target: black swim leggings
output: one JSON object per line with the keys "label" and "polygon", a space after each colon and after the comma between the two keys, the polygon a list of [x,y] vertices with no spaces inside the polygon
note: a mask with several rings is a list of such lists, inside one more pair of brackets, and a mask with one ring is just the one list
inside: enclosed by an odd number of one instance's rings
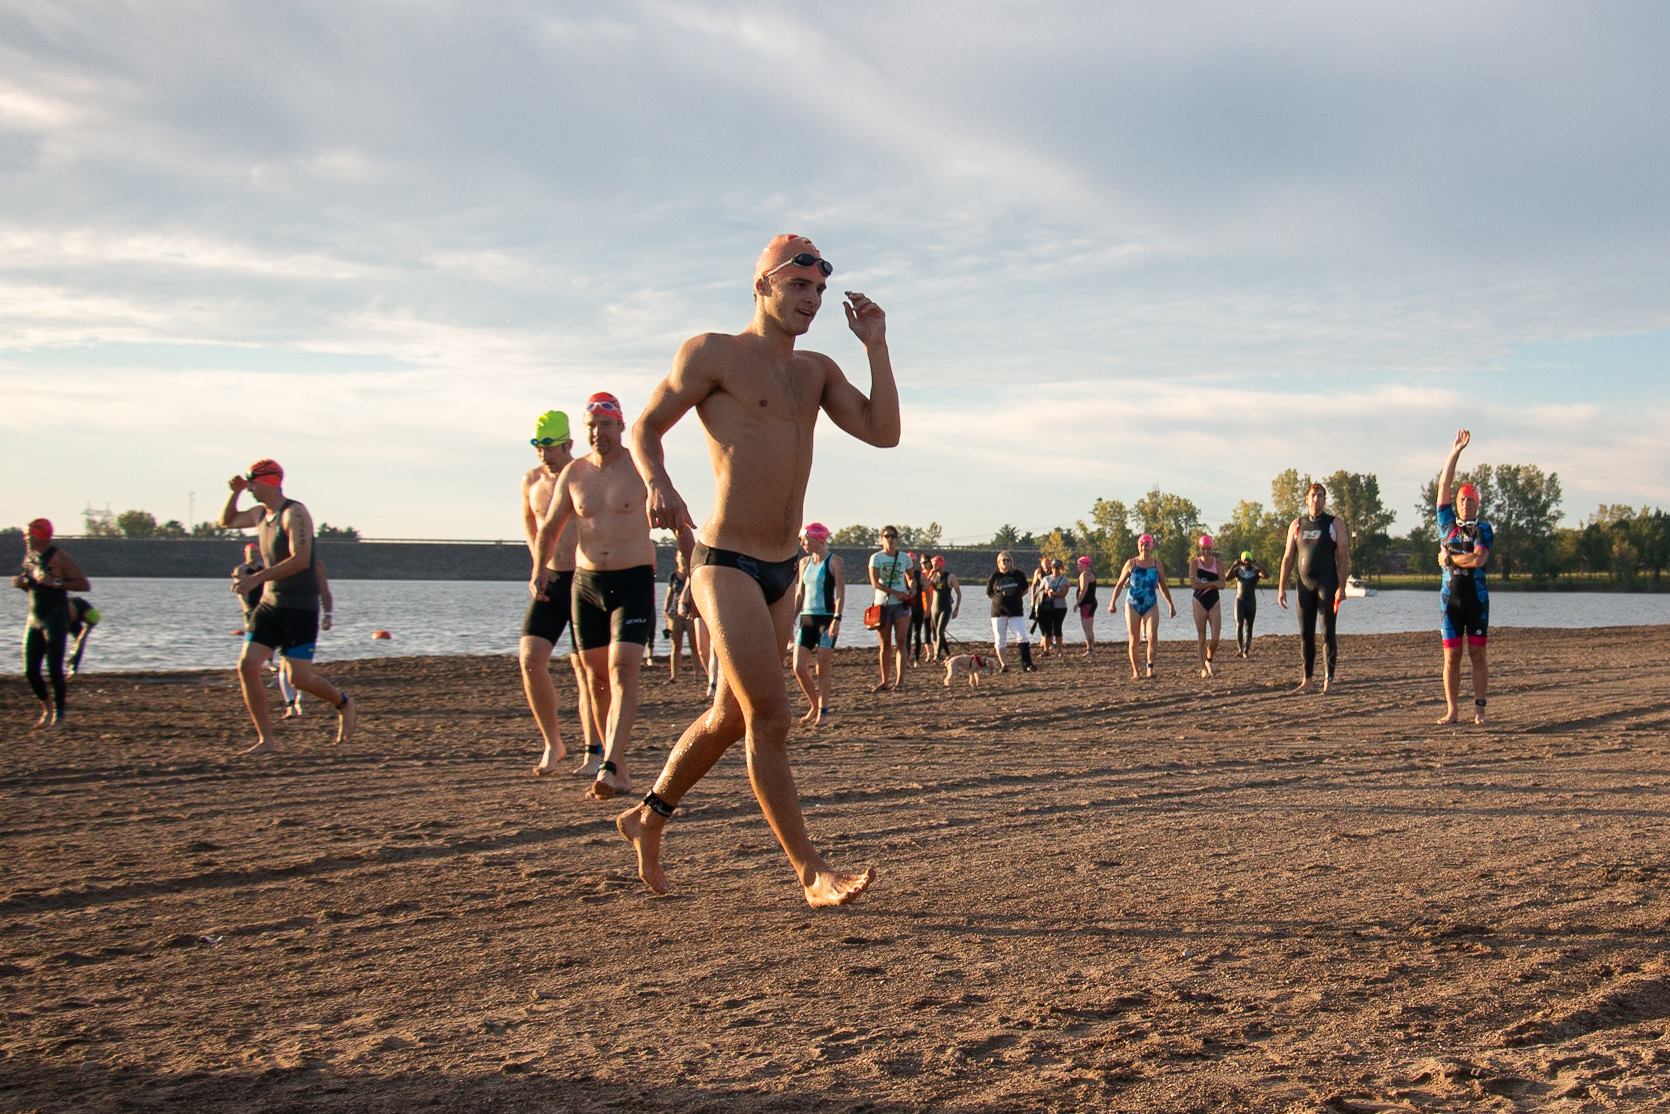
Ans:
{"label": "black swim leggings", "polygon": [[921,652],[928,633],[927,613],[926,609],[918,605],[911,608],[911,618],[909,642],[910,653],[913,660],[921,657]]}
{"label": "black swim leggings", "polygon": [[934,611],[932,617],[932,638],[933,642],[932,651],[936,657],[944,654],[948,635],[948,628],[951,617],[949,609]]}
{"label": "black swim leggings", "polygon": [[1297,588],[1300,614],[1300,630],[1303,652],[1304,676],[1308,681],[1313,674],[1316,651],[1315,634],[1316,620],[1320,612],[1324,626],[1325,677],[1330,680],[1334,677],[1337,660],[1336,615],[1334,608],[1334,599],[1337,590],[1334,584],[1324,583],[1312,590],[1301,585]]}
{"label": "black swim leggings", "polygon": [[27,628],[24,641],[25,673],[31,689],[37,698],[44,702],[48,699],[48,687],[41,675],[41,667],[44,661],[50,678],[52,703],[56,712],[62,714],[65,704],[66,684],[64,666],[67,637],[67,623],[62,616],[32,621]]}
{"label": "black swim leggings", "polygon": [[1256,596],[1249,595],[1245,597],[1237,596],[1235,603],[1236,633],[1238,649],[1243,653],[1250,653],[1257,607]]}

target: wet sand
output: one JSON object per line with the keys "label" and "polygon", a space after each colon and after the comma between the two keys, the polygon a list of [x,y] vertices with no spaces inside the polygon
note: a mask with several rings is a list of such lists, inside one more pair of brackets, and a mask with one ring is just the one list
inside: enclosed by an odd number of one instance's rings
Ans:
{"label": "wet sand", "polygon": [[[1120,652],[990,678],[982,691],[940,687],[938,671],[913,670],[904,693],[870,697],[874,650],[838,654],[834,724],[790,736],[814,837],[839,866],[881,871],[860,905],[809,911],[750,794],[739,747],[692,794],[667,836],[671,896],[651,898],[610,822],[619,805],[585,801],[575,779],[528,777],[537,739],[510,658],[429,658],[324,664],[361,704],[362,733],[340,749],[326,708],[280,727],[281,755],[236,759],[251,739],[232,674],[87,675],[72,692],[73,727],[53,736],[25,731],[34,704],[17,677],[3,678],[0,1107],[10,1110],[804,1110],[1007,1109],[1384,1111],[1665,1109],[1670,1091],[1670,972],[1665,854],[1670,766],[1670,627],[1585,632],[1502,630],[1493,637],[1492,725],[1440,728],[1436,635],[1344,636],[1339,691],[1295,698],[1296,640],[1263,636],[1254,661],[1225,660],[1215,681],[1194,678],[1192,648],[1163,644],[1159,679],[1133,685]],[[647,789],[670,743],[704,703],[689,677],[647,684],[630,774]]]}

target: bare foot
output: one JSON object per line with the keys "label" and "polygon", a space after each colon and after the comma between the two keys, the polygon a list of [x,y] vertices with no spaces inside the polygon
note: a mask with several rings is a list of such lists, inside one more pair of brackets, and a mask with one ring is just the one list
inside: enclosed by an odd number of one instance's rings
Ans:
{"label": "bare foot", "polygon": [[1207,658],[1204,664],[1203,670],[1204,676],[1209,678],[1215,676],[1213,662],[1211,658]]}
{"label": "bare foot", "polygon": [[817,709],[816,718],[813,725],[821,727],[825,724],[827,717],[827,709],[821,707]]}
{"label": "bare foot", "polygon": [[891,691],[894,686],[888,682],[882,681],[871,687],[869,691],[872,693],[877,693]]}
{"label": "bare foot", "polygon": [[1303,694],[1313,691],[1313,683],[1311,679],[1307,678],[1291,691],[1294,694]]}
{"label": "bare foot", "polygon": [[1141,679],[1141,675],[1137,670],[1133,670],[1131,676],[1132,681],[1137,681]]}
{"label": "bare foot", "polygon": [[54,719],[53,712],[50,706],[45,706],[32,728],[36,730],[53,727]]}
{"label": "bare foot", "polygon": [[1331,677],[1325,677],[1322,687],[1322,692],[1325,694],[1329,692],[1331,688],[1338,686],[1339,682],[1335,679]]}
{"label": "bare foot", "polygon": [[288,719],[301,716],[299,705],[290,704],[285,706],[281,719]]}
{"label": "bare foot", "polygon": [[811,907],[816,908],[844,905],[856,900],[875,880],[876,870],[869,868],[861,875],[842,874],[828,869],[813,872],[811,881],[804,885],[806,900]]}
{"label": "bare foot", "polygon": [[262,739],[250,747],[240,753],[240,756],[249,756],[276,752],[276,748],[266,740]]}
{"label": "bare foot", "polygon": [[809,708],[808,712],[799,717],[799,722],[804,725],[813,725],[820,719],[820,713],[816,706]]}
{"label": "bare foot", "polygon": [[1443,717],[1435,721],[1435,725],[1443,726],[1444,725],[1451,725],[1455,723],[1457,719],[1457,713],[1454,708],[1450,708]]}
{"label": "bare foot", "polygon": [[617,831],[634,847],[637,856],[639,876],[649,889],[659,896],[668,892],[669,884],[659,861],[661,835],[665,821],[653,824],[644,814],[649,810],[641,804],[620,814],[616,818]]}
{"label": "bare foot", "polygon": [[587,753],[586,760],[583,764],[572,771],[573,776],[590,778],[595,776],[599,769],[601,761],[601,752],[592,751]]}
{"label": "bare foot", "polygon": [[1154,664],[1151,662],[1147,662],[1145,669],[1145,675],[1146,679],[1154,679]]}
{"label": "bare foot", "polygon": [[1482,726],[1486,724],[1486,711],[1484,707],[1476,705],[1473,720],[1474,725]]}
{"label": "bare foot", "polygon": [[536,777],[550,776],[557,773],[557,763],[563,761],[567,757],[566,747],[559,742],[554,749],[549,742],[545,746],[540,760],[532,769],[532,774]]}
{"label": "bare foot", "polygon": [[594,800],[608,800],[619,794],[629,792],[632,786],[624,771],[606,769],[600,766],[596,778],[588,788],[587,795]]}
{"label": "bare foot", "polygon": [[357,725],[357,707],[351,696],[343,692],[343,704],[338,708],[339,718],[339,729],[337,739],[338,745],[347,742],[352,736]]}

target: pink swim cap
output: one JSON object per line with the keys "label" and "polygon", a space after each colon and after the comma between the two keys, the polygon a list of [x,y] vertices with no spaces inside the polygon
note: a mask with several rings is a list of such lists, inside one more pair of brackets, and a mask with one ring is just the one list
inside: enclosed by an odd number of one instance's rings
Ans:
{"label": "pink swim cap", "polygon": [[1153,546],[1155,543],[1155,537],[1150,533],[1143,533],[1138,540],[1139,545]]}
{"label": "pink swim cap", "polygon": [[1213,545],[1213,538],[1208,534],[1202,534],[1198,540],[1199,548],[1211,548]]}
{"label": "pink swim cap", "polygon": [[823,523],[814,521],[807,524],[802,529],[801,534],[809,539],[818,540],[827,540],[830,536],[830,530]]}
{"label": "pink swim cap", "polygon": [[1080,556],[1077,560],[1077,564],[1082,567],[1090,567],[1093,563],[1093,559],[1089,556]]}

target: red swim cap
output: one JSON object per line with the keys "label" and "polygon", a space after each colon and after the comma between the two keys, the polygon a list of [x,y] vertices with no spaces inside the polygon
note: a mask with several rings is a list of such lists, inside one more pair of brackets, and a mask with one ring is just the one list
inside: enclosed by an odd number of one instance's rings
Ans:
{"label": "red swim cap", "polygon": [[1479,492],[1476,486],[1469,482],[1461,485],[1457,491],[1457,498],[1470,498],[1476,501],[1480,500]]}
{"label": "red swim cap", "polygon": [[30,537],[41,542],[49,542],[54,534],[53,524],[43,517],[30,521],[27,526],[27,531]]}
{"label": "red swim cap", "polygon": [[250,465],[246,478],[249,483],[261,483],[276,487],[282,486],[284,471],[276,461],[268,458],[263,458]]}
{"label": "red swim cap", "polygon": [[589,397],[585,407],[587,413],[606,413],[622,418],[624,417],[621,405],[617,398],[608,392],[598,392]]}

